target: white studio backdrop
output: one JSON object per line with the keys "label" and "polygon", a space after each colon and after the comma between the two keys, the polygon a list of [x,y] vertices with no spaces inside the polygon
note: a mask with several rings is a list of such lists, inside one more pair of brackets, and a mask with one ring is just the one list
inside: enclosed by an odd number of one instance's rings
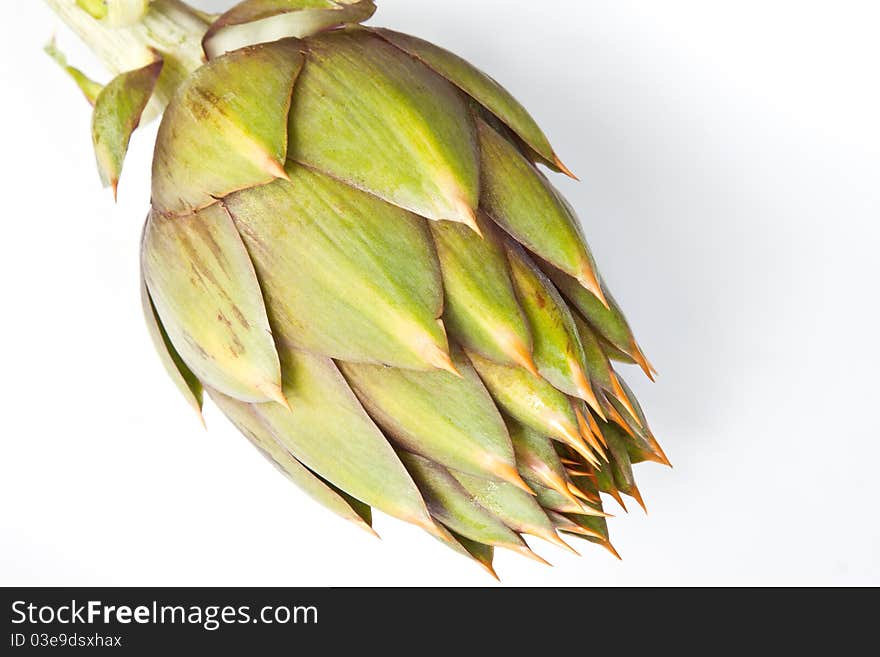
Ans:
{"label": "white studio backdrop", "polygon": [[[653,386],[636,372],[627,373],[676,469],[642,464],[637,473],[651,513],[618,514],[610,525],[622,562],[585,543],[581,559],[536,542],[553,569],[500,552],[496,563],[505,585],[880,584],[878,382],[878,246],[880,242],[880,93],[878,83],[880,4],[875,2],[490,0],[382,0],[373,22],[413,33],[459,52],[508,86],[541,122],[560,154],[584,182],[558,181],[580,214],[602,270],[661,375]],[[0,261],[3,413],[0,460],[0,585],[493,585],[487,575],[415,529],[378,515],[379,542],[312,504],[271,467],[208,405],[206,433],[163,372],[142,323],[138,289],[138,238],[149,200],[149,163],[155,125],[135,134],[116,205],[98,183],[89,136],[90,109],[74,86],[40,50],[53,32],[72,61],[101,77],[101,68],[39,1],[17,0],[0,27],[3,240]],[[217,11],[230,2],[193,3]]]}

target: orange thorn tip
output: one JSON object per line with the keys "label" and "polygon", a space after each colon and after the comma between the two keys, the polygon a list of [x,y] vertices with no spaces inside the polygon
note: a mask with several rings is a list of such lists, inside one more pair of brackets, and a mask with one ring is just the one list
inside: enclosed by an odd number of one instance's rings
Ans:
{"label": "orange thorn tip", "polygon": [[629,494],[641,507],[646,514],[648,514],[648,510],[638,487],[634,483]]}
{"label": "orange thorn tip", "polygon": [[573,547],[561,538],[555,531],[551,533],[538,535],[539,537],[549,542],[578,556],[582,555]]}
{"label": "orange thorn tip", "polygon": [[602,412],[601,407],[593,389],[583,370],[576,361],[570,359],[569,364],[574,380],[575,385],[578,391],[578,397],[587,402],[590,407],[602,417]]}
{"label": "orange thorn tip", "polygon": [[577,278],[578,282],[598,299],[606,309],[610,310],[610,306],[595,272],[590,263],[586,263]]}
{"label": "orange thorn tip", "polygon": [[628,513],[628,510],[622,497],[616,489],[613,489],[607,493],[618,503],[618,505],[622,508],[624,512]]}
{"label": "orange thorn tip", "polygon": [[554,152],[553,157],[553,162],[556,167],[565,175],[574,180],[580,182],[580,180],[561,160]]}
{"label": "orange thorn tip", "polygon": [[525,369],[534,376],[540,378],[540,374],[534,360],[530,349],[524,343],[514,336],[506,341],[506,350],[509,356],[516,364]]}
{"label": "orange thorn tip", "polygon": [[633,341],[630,355],[640,367],[649,379],[653,382],[656,380],[657,371],[649,361],[640,346]]}
{"label": "orange thorn tip", "polygon": [[653,436],[649,436],[649,444],[652,450],[657,457],[658,458],[658,462],[671,468],[673,467],[672,463],[669,460],[664,451],[657,440]]}
{"label": "orange thorn tip", "polygon": [[497,581],[500,582],[500,578],[494,568],[492,564],[479,561],[476,562],[492,577]]}
{"label": "orange thorn tip", "polygon": [[429,364],[438,369],[443,370],[452,374],[459,378],[463,378],[462,375],[455,366],[449,353],[445,350],[436,345],[432,344],[425,354],[425,359]]}
{"label": "orange thorn tip", "polygon": [[607,550],[615,557],[622,562],[622,557],[613,545],[608,540],[600,540],[600,544]]}
{"label": "orange thorn tip", "polygon": [[264,165],[267,173],[268,173],[277,179],[282,179],[290,182],[290,177],[281,162],[272,157],[267,157]]}
{"label": "orange thorn tip", "polygon": [[552,564],[531,550],[527,545],[524,544],[520,546],[508,546],[511,550],[518,553],[523,556],[543,564],[552,568]]}
{"label": "orange thorn tip", "polygon": [[114,203],[118,203],[118,187],[119,179],[117,178],[115,179],[111,179],[109,187],[110,185],[113,195]]}
{"label": "orange thorn tip", "polygon": [[457,217],[456,221],[462,223],[470,228],[478,235],[482,238],[484,238],[483,233],[478,223],[474,209],[472,208],[470,204],[463,200],[459,200],[455,203],[457,212]]}
{"label": "orange thorn tip", "polygon": [[273,383],[269,384],[265,384],[258,386],[258,390],[266,396],[268,400],[273,401],[279,404],[289,411],[291,410],[290,405],[284,394],[282,387],[276,384]]}
{"label": "orange thorn tip", "polygon": [[513,465],[500,461],[498,461],[489,466],[490,471],[500,478],[501,480],[514,486],[533,496],[537,495],[520,475],[515,465]]}
{"label": "orange thorn tip", "polygon": [[611,383],[613,390],[611,392],[615,397],[625,408],[630,415],[640,427],[644,428],[634,407],[628,396],[623,388],[617,375],[614,371],[611,371]]}

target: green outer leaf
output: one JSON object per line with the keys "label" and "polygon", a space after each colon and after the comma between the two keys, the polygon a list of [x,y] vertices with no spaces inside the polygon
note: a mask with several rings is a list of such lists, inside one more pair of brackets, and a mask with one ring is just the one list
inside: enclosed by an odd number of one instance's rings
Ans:
{"label": "green outer leaf", "polygon": [[331,360],[284,346],[280,348],[285,383],[284,392],[290,403],[291,411],[277,404],[258,404],[253,407],[278,441],[301,463],[350,495],[392,516],[417,525],[436,535],[437,529],[430,517],[417,487],[382,433],[364,411]]}
{"label": "green outer leaf", "polygon": [[568,442],[567,433],[577,435],[578,431],[577,419],[567,397],[544,380],[536,377],[522,368],[500,365],[469,351],[468,356],[486,387],[499,406],[511,417],[539,432],[561,442]]}
{"label": "green outer leaf", "polygon": [[611,364],[607,356],[602,349],[597,336],[587,322],[578,315],[575,320],[585,356],[586,368],[589,378],[597,388],[608,391],[613,391],[613,372]]}
{"label": "green outer leaf", "polygon": [[579,280],[586,286],[592,285],[597,276],[590,252],[581,235],[579,222],[558,192],[536,168],[511,144],[481,119],[476,119],[481,156],[481,208],[508,233],[531,251]]}
{"label": "green outer leaf", "polygon": [[98,95],[95,102],[92,125],[92,137],[102,183],[106,187],[111,186],[115,192],[132,133],[139,125],[141,116],[149,101],[163,67],[163,61],[161,58],[143,67],[117,75]]}
{"label": "green outer leaf", "polygon": [[567,305],[553,285],[535,266],[520,247],[507,244],[507,253],[513,282],[521,306],[528,320],[533,338],[533,351],[534,359],[541,376],[558,389],[568,394],[586,399],[592,399],[592,393],[586,390],[584,355],[574,320]]}
{"label": "green outer leaf", "polygon": [[564,481],[566,476],[564,467],[550,439],[522,423],[507,417],[506,422],[515,454],[517,463],[524,478],[529,481],[535,481],[543,485],[548,481],[548,475]]}
{"label": "green outer leaf", "polygon": [[396,46],[420,60],[468,94],[501,120],[544,160],[550,163],[556,162],[557,158],[547,138],[536,122],[519,102],[504,88],[497,82],[462,58],[427,41],[408,35],[382,28],[377,28],[372,30]]}
{"label": "green outer leaf", "polygon": [[231,192],[285,177],[283,167],[287,152],[287,123],[293,86],[302,66],[301,43],[293,38],[234,51],[213,60],[196,71],[178,90],[168,107],[159,129],[153,165],[152,205],[164,214],[184,214],[207,206]]}
{"label": "green outer leaf", "polygon": [[[589,516],[581,514],[574,514],[564,513],[565,517],[581,526],[596,532],[603,536],[606,542],[609,539],[609,535],[606,518],[597,516]],[[592,542],[596,542],[590,537],[582,537]],[[572,533],[573,536],[581,536],[578,534]]]}
{"label": "green outer leaf", "polygon": [[233,399],[215,391],[209,390],[211,398],[229,420],[273,463],[298,487],[311,498],[337,515],[369,530],[371,523],[370,507],[348,496],[329,484],[302,464],[280,445],[272,433],[256,414],[252,405]]}
{"label": "green outer leaf", "polygon": [[450,530],[449,533],[458,545],[466,551],[467,555],[486,569],[491,575],[497,579],[493,566],[494,552],[494,547],[467,538]]}
{"label": "green outer leaf", "polygon": [[373,0],[244,0],[220,16],[209,28],[202,41],[203,48],[210,59],[220,53],[253,43],[272,41],[281,36],[302,38],[348,23],[360,23],[370,18],[377,11]]}
{"label": "green outer leaf", "polygon": [[281,371],[259,284],[249,256],[233,223],[221,206],[214,205],[196,214],[175,218],[152,213],[148,219],[142,245],[142,270],[153,302],[171,341],[183,360],[203,383],[225,394],[246,401],[280,400]]}
{"label": "green outer leaf", "polygon": [[511,484],[488,480],[460,472],[452,471],[453,476],[479,504],[501,520],[509,527],[515,531],[550,539],[556,533],[552,523],[533,496]]}
{"label": "green outer leaf", "polygon": [[609,291],[603,286],[604,294],[610,308],[605,308],[600,301],[573,278],[552,266],[539,262],[541,268],[559,290],[599,335],[625,354],[636,360],[642,356],[630,327],[620,308]]}
{"label": "green outer leaf", "polygon": [[453,222],[429,222],[433,235],[442,274],[445,293],[444,321],[448,331],[461,345],[497,362],[508,364],[522,364],[525,355],[530,360],[532,337],[514,292],[505,254],[490,223],[478,216],[478,222],[483,238],[464,225]]}
{"label": "green outer leaf", "polygon": [[192,372],[183,361],[171,342],[157,315],[145,283],[141,276],[141,298],[144,317],[151,339],[163,365],[170,377],[189,404],[201,416],[203,401],[203,389],[201,384]]}
{"label": "green outer leaf", "polygon": [[603,434],[606,439],[611,456],[610,467],[614,482],[617,489],[625,493],[631,492],[635,483],[632,469],[626,447],[628,439],[625,433],[612,425],[608,430],[603,429]]}
{"label": "green outer leaf", "polygon": [[378,37],[361,30],[332,32],[308,39],[309,57],[296,87],[290,119],[290,157],[427,218],[471,223],[478,203],[479,171],[476,137],[468,108],[456,87]]}
{"label": "green outer leaf", "polygon": [[432,461],[411,453],[401,452],[400,457],[415,480],[423,494],[431,514],[450,529],[467,538],[485,544],[517,548],[523,545],[521,538],[496,517],[477,503],[473,499],[447,469]]}
{"label": "green outer leaf", "polygon": [[425,220],[300,165],[288,166],[291,182],[282,181],[229,196],[225,202],[246,242],[263,286],[272,320],[284,340],[301,349],[349,361],[370,362],[417,369],[429,369],[441,363],[448,350],[445,332],[437,320],[442,310],[442,291],[439,268]]}
{"label": "green outer leaf", "polygon": [[103,86],[87,77],[81,70],[69,65],[66,56],[57,48],[54,38],[44,47],[44,50],[75,82],[82,92],[90,104],[94,106]]}
{"label": "green outer leaf", "polygon": [[477,374],[461,354],[453,353],[453,361],[461,376],[442,371],[422,372],[353,363],[340,363],[341,370],[366,409],[393,441],[404,448],[450,468],[493,479],[507,479],[516,469],[514,454],[504,422]]}
{"label": "green outer leaf", "polygon": [[581,510],[570,500],[556,491],[539,484],[534,484],[533,489],[536,494],[536,500],[543,508],[554,511],[561,512],[577,512]]}

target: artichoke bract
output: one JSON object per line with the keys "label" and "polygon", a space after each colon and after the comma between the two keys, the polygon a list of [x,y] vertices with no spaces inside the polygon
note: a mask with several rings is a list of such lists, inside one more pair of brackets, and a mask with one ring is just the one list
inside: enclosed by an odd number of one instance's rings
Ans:
{"label": "artichoke bract", "polygon": [[[529,113],[500,85],[458,56],[413,36],[359,24],[376,10],[372,2],[278,1],[245,1],[204,27],[205,62],[177,83],[159,128],[152,173],[152,202],[141,245],[142,294],[147,324],[170,375],[191,405],[201,411],[204,393],[270,460],[310,497],[342,517],[370,529],[371,507],[418,526],[491,571],[494,546],[534,556],[521,536],[536,536],[566,547],[560,533],[603,545],[612,552],[600,493],[642,501],[631,467],[642,460],[669,464],[630,389],[613,369],[612,360],[638,364],[653,379],[653,371],[599,274],[576,214],[540,168],[570,175]],[[110,116],[111,129],[94,128],[103,177],[115,186],[127,142],[162,67],[149,63],[114,80],[126,102],[96,102],[96,115]],[[288,36],[228,49],[218,45],[220,37],[249,26],[281,18]],[[153,45],[157,63],[174,57]],[[180,4],[160,0],[149,13]]]}

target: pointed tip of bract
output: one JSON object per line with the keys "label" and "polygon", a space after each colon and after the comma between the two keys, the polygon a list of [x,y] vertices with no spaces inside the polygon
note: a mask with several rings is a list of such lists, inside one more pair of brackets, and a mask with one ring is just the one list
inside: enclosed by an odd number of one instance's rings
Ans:
{"label": "pointed tip of bract", "polygon": [[616,558],[620,561],[623,561],[622,557],[613,545],[608,540],[603,538],[599,540],[599,544],[612,554]]}
{"label": "pointed tip of bract", "polygon": [[476,562],[493,578],[498,582],[501,582],[500,578],[494,568],[492,564],[481,561]]}
{"label": "pointed tip of bract", "polygon": [[115,178],[110,180],[109,185],[112,191],[114,202],[118,204],[118,189],[119,179]]}
{"label": "pointed tip of bract", "polygon": [[599,457],[607,463],[610,462],[609,459],[601,445],[594,435],[588,423],[580,409],[575,406],[575,411],[580,429],[582,438],[586,441],[594,452],[599,455]]}
{"label": "pointed tip of bract", "polygon": [[264,168],[267,173],[277,179],[282,179],[290,182],[290,177],[283,164],[273,157],[268,155],[264,163]]}
{"label": "pointed tip of bract", "polygon": [[550,533],[540,535],[540,537],[554,545],[574,554],[579,557],[582,555],[578,551],[555,532],[548,532]]}
{"label": "pointed tip of bract", "polygon": [[620,493],[615,488],[607,492],[618,504],[622,508],[624,512],[629,513],[624,501]]}
{"label": "pointed tip of bract", "polygon": [[569,367],[573,375],[575,385],[578,391],[578,396],[583,400],[598,414],[604,419],[602,410],[591,384],[579,363],[574,360],[569,360]]}
{"label": "pointed tip of bract", "polygon": [[651,439],[649,440],[652,450],[657,458],[657,462],[658,462],[671,468],[675,467],[673,465],[666,455],[664,451],[655,438],[651,437]]}
{"label": "pointed tip of bract", "polygon": [[633,484],[629,493],[628,493],[640,506],[646,514],[648,514],[648,510],[638,487],[634,484]]}
{"label": "pointed tip of bract", "polygon": [[618,401],[622,404],[638,426],[644,428],[634,406],[625,392],[616,373],[611,370],[610,375],[611,384],[613,389],[611,392]]}
{"label": "pointed tip of bract", "polygon": [[554,566],[552,564],[534,552],[527,545],[523,544],[519,546],[506,546],[511,550],[523,556],[549,567]]}
{"label": "pointed tip of bract", "polygon": [[489,471],[503,481],[516,487],[534,497],[536,494],[520,475],[516,466],[502,461],[494,461],[488,467]]}
{"label": "pointed tip of bract", "polygon": [[632,345],[631,356],[636,362],[646,375],[652,382],[656,381],[657,372],[645,355],[644,352],[638,344],[633,341]]}
{"label": "pointed tip of bract", "polygon": [[281,386],[275,383],[259,385],[258,390],[266,396],[269,401],[272,401],[277,403],[289,411],[291,410],[291,406],[285,396]]}
{"label": "pointed tip of bract", "polygon": [[531,349],[516,336],[511,336],[505,343],[505,350],[513,362],[527,370],[528,372],[536,377],[541,378],[538,369],[534,361]]}
{"label": "pointed tip of bract", "polygon": [[597,298],[607,310],[610,310],[610,305],[606,297],[596,274],[591,264],[587,261],[584,265],[580,273],[576,278],[580,284]]}
{"label": "pointed tip of bract", "polygon": [[456,216],[451,220],[464,224],[473,230],[481,238],[485,237],[478,223],[475,210],[468,202],[463,199],[457,199],[454,204],[456,211]]}
{"label": "pointed tip of bract", "polygon": [[580,182],[580,180],[562,161],[554,152],[553,157],[553,162],[556,167],[565,175],[574,180]]}
{"label": "pointed tip of bract", "polygon": [[429,348],[425,351],[424,355],[426,362],[435,368],[452,374],[459,378],[463,378],[461,374],[456,367],[451,356],[447,351],[432,343]]}

